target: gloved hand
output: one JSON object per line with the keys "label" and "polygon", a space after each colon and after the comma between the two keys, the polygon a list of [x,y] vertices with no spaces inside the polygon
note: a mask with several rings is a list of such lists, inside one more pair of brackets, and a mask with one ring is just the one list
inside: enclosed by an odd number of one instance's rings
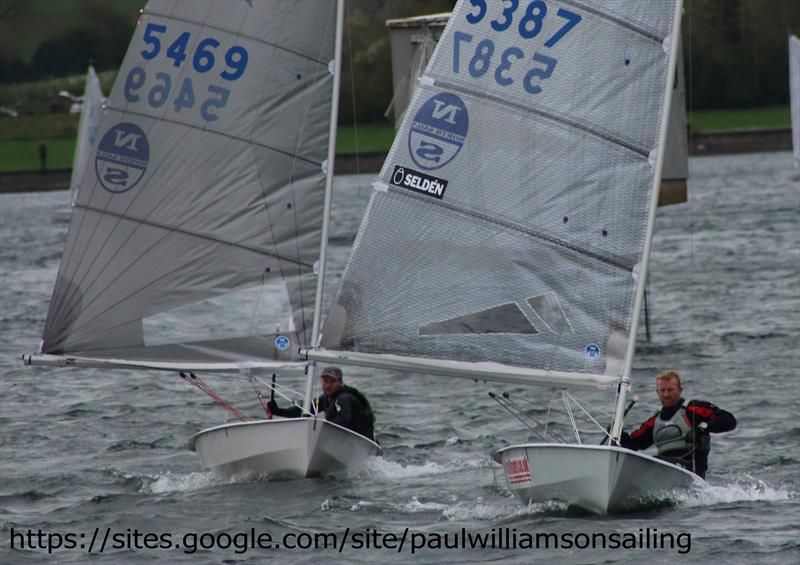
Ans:
{"label": "gloved hand", "polygon": [[708,425],[706,422],[702,422],[695,427],[690,429],[685,436],[685,440],[688,444],[692,445],[699,444],[703,436],[708,433],[707,431]]}
{"label": "gloved hand", "polygon": [[621,447],[625,447],[626,448],[630,445],[631,441],[630,433],[622,431],[624,432],[621,432],[619,443]]}
{"label": "gloved hand", "polygon": [[272,414],[277,414],[280,410],[280,409],[277,403],[274,399],[270,399],[267,403],[267,406]]}

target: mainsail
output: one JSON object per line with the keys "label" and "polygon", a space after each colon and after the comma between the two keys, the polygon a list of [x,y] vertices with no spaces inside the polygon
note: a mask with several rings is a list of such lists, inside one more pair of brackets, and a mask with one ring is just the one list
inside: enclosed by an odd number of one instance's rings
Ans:
{"label": "mainsail", "polygon": [[104,100],[99,79],[92,65],[90,65],[87,72],[86,83],[82,100],[76,147],[74,155],[70,186],[72,196],[71,201],[75,202],[79,185],[90,166],[89,160],[94,154],[97,138],[97,134]]}
{"label": "mainsail", "polygon": [[310,345],[323,212],[332,89],[336,3],[281,0],[199,1],[151,0],[144,9],[99,125],[97,146],[90,158],[92,169],[81,177],[67,241],[44,330],[42,353],[165,367],[168,363],[187,364],[285,363],[297,360],[297,348]]}
{"label": "mainsail", "polygon": [[789,60],[790,82],[790,102],[792,131],[793,153],[796,166],[800,167],[800,38],[793,35],[789,39]]}
{"label": "mainsail", "polygon": [[308,352],[311,358],[517,382],[527,380],[591,385],[614,383],[630,372],[659,181],[677,39],[677,0],[646,4],[637,0],[497,2],[459,1],[410,105],[377,182],[337,294],[323,328],[320,350]]}

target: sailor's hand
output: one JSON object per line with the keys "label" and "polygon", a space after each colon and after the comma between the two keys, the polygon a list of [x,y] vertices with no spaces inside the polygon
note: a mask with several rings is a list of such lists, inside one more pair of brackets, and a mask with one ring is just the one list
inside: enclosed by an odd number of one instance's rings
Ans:
{"label": "sailor's hand", "polygon": [[267,403],[267,407],[268,407],[271,413],[275,414],[280,411],[280,407],[279,409],[277,402],[273,399],[270,399]]}
{"label": "sailor's hand", "polygon": [[619,445],[626,448],[630,445],[631,441],[631,438],[629,433],[622,431],[619,440]]}
{"label": "sailor's hand", "polygon": [[685,437],[685,441],[690,444],[694,444],[700,441],[700,439],[703,435],[709,433],[707,432],[708,424],[705,422],[701,422],[695,427],[690,429],[687,433]]}

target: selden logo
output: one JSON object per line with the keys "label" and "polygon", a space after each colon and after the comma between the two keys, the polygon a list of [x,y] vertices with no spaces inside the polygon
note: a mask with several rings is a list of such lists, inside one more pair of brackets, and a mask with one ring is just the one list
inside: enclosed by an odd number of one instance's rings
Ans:
{"label": "selden logo", "polygon": [[125,122],[111,127],[104,135],[100,141],[96,155],[95,163],[96,175],[101,185],[107,190],[113,193],[120,193],[131,189],[139,182],[144,175],[149,161],[149,143],[143,130],[134,124]]}
{"label": "selden logo", "polygon": [[469,124],[469,119],[467,109],[464,103],[457,95],[449,93],[439,93],[432,97],[420,107],[411,125],[408,141],[410,154],[415,164],[426,170],[434,170],[442,167],[454,159],[462,147],[467,135]]}
{"label": "selden logo", "polygon": [[441,179],[410,169],[396,165],[391,177],[391,184],[428,195],[442,200],[448,181]]}

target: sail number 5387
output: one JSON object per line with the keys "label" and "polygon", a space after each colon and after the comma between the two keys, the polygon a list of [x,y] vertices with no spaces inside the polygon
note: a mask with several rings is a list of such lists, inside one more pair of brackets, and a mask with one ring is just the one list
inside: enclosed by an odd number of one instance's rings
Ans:
{"label": "sail number 5387", "polygon": [[[482,39],[473,44],[474,34],[457,31],[454,33],[453,72],[457,74],[461,72],[462,54],[465,60],[468,73],[474,78],[480,78],[492,69],[496,84],[506,87],[514,83],[511,73],[512,64],[527,57],[520,47],[512,46],[499,53],[495,53],[495,43],[489,38]],[[516,29],[523,40],[534,39],[542,31],[548,11],[547,4],[542,0],[532,0],[519,15],[516,10],[520,7],[520,0],[503,0],[503,9],[499,16],[488,23],[495,32],[504,32],[510,29]],[[556,58],[539,51],[531,56],[535,65],[526,72],[522,80],[522,85],[526,92],[533,94],[541,93],[541,81],[548,79],[552,74],[558,62]],[[553,47],[576,25],[581,21],[582,16],[560,7],[555,14],[565,22],[543,43],[543,48],[548,50]],[[469,0],[473,8],[466,16],[467,22],[475,26],[483,21],[488,11],[487,0]]]}
{"label": "sail number 5387", "polygon": [[[467,64],[467,70],[472,77],[479,78],[486,74],[493,65],[493,58],[496,64],[494,68],[494,79],[497,84],[504,87],[513,84],[514,80],[508,74],[513,63],[525,57],[523,51],[517,47],[509,47],[498,57],[494,59],[495,47],[491,39],[482,39],[475,47],[474,53]],[[532,67],[525,75],[522,81],[525,91],[531,94],[537,94],[542,90],[538,82],[551,76],[557,63],[556,59],[540,53],[536,53],[531,57],[534,62],[541,63],[544,67]],[[455,31],[454,39],[453,73],[460,74],[461,43],[471,43],[474,35],[463,32]]]}

